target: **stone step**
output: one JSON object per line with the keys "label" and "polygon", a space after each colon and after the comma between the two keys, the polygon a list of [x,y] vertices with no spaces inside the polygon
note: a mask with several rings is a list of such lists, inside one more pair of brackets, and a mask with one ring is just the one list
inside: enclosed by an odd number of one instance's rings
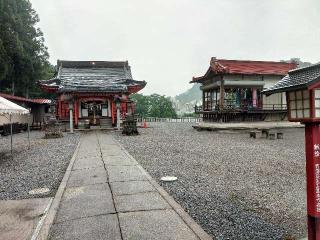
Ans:
{"label": "stone step", "polygon": [[111,128],[112,126],[112,119],[111,118],[108,118],[104,119],[100,119],[100,126],[103,128]]}

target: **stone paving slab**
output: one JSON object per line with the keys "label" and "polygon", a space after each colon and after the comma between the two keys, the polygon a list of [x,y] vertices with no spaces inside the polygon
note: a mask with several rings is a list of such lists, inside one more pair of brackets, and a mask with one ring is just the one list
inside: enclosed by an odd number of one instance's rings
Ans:
{"label": "stone paving slab", "polygon": [[132,212],[124,213],[120,213],[119,218],[121,230],[122,232],[123,240],[150,240],[154,239],[161,240],[199,240],[199,239],[173,210],[159,210],[155,211]]}
{"label": "stone paving slab", "polygon": [[55,222],[59,222],[74,219],[92,216],[98,215],[102,214],[115,213],[115,209],[113,204],[112,195],[108,184],[98,184],[94,185],[82,186],[79,187],[67,188],[63,196]]}
{"label": "stone paving slab", "polygon": [[114,139],[111,138],[107,140],[107,141],[99,139],[100,145],[101,152],[102,151],[107,150],[105,151],[117,149],[120,150],[121,148],[115,141],[114,143]]}
{"label": "stone paving slab", "polygon": [[77,158],[80,159],[95,158],[99,158],[101,157],[101,153],[98,149],[96,152],[93,152],[86,150],[82,152],[79,152]]}
{"label": "stone paving slab", "polygon": [[51,198],[39,198],[35,199],[11,200],[4,200],[0,201],[0,239],[7,240],[18,240],[30,239],[33,233],[33,232],[51,200]]}
{"label": "stone paving slab", "polygon": [[72,187],[79,186],[97,184],[102,183],[106,183],[107,181],[107,175],[105,170],[103,166],[98,168],[84,169],[80,170],[76,170],[72,171],[69,180],[67,184],[68,187]]}
{"label": "stone paving slab", "polygon": [[121,240],[121,236],[117,216],[115,213],[110,215],[104,215],[86,218],[79,219],[65,222],[54,225],[52,229],[51,228],[50,240]]}
{"label": "stone paving slab", "polygon": [[119,145],[113,144],[114,145],[108,144],[106,145],[101,145],[101,150],[102,154],[109,155],[119,155],[123,154],[121,150],[122,150]]}
{"label": "stone paving slab", "polygon": [[104,165],[105,164],[101,161],[101,157],[99,158],[88,158],[90,159],[88,162],[88,159],[78,159],[76,160],[72,169],[74,170],[78,170],[85,169],[94,168],[103,167]]}
{"label": "stone paving slab", "polygon": [[125,155],[119,150],[117,151],[102,151],[102,155],[103,157],[116,156],[121,156],[125,157]]}
{"label": "stone paving slab", "polygon": [[164,200],[158,192],[146,192],[148,193],[143,193],[128,195],[124,195],[114,196],[115,204],[118,213],[119,212],[142,211],[151,210],[163,209],[167,209],[171,208],[169,204]]}
{"label": "stone paving slab", "polygon": [[146,177],[140,170],[137,166],[107,166],[107,168],[109,176],[109,181],[111,182],[128,181],[143,180],[147,180]]}
{"label": "stone paving slab", "polygon": [[134,160],[124,155],[120,155],[122,156],[105,156],[104,155],[103,160],[106,165],[121,166],[131,166],[139,164]]}
{"label": "stone paving slab", "polygon": [[156,191],[156,189],[151,185],[149,181],[130,181],[128,182],[115,182],[111,183],[111,185],[112,191],[114,195],[126,195],[142,193],[147,192]]}

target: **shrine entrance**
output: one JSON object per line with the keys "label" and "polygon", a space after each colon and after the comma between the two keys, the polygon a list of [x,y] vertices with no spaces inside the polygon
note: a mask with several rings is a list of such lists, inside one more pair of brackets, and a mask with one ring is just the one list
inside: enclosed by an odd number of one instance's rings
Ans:
{"label": "shrine entrance", "polygon": [[96,126],[100,125],[101,118],[102,119],[111,118],[111,102],[112,101],[103,99],[104,100],[89,100],[83,99],[80,101],[79,108],[79,119],[82,120],[89,120],[91,126]]}

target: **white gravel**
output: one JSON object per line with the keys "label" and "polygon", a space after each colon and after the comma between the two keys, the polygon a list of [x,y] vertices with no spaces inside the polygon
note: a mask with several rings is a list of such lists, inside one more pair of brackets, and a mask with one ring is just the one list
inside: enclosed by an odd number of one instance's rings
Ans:
{"label": "white gravel", "polygon": [[[306,236],[306,207],[305,184],[304,129],[284,129],[284,140],[251,139],[247,133],[235,133],[197,132],[187,123],[155,123],[152,128],[140,129],[140,136],[123,136],[118,133],[114,134],[119,141],[140,163],[186,210],[206,231],[217,239],[294,239]],[[161,182],[160,178],[167,175],[179,177],[176,182],[168,183]]]}
{"label": "white gravel", "polygon": [[[28,151],[28,141],[26,133],[22,133],[13,135],[14,151],[12,160],[10,153],[10,137],[0,137],[0,199],[18,199],[54,196],[61,181],[79,140],[79,134],[74,134],[72,135],[65,133],[63,138],[53,139],[44,139],[44,132],[32,131],[30,135],[31,148]],[[28,191],[39,188],[49,188],[50,192],[40,195],[30,195]]]}

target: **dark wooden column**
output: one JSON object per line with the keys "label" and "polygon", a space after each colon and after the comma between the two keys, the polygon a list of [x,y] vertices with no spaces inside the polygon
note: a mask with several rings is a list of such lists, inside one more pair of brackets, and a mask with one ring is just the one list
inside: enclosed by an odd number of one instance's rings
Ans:
{"label": "dark wooden column", "polygon": [[220,83],[220,109],[221,111],[224,107],[224,93],[225,95],[224,83],[223,76],[221,76]]}
{"label": "dark wooden column", "polygon": [[206,109],[205,108],[205,90],[202,90],[202,110]]}

